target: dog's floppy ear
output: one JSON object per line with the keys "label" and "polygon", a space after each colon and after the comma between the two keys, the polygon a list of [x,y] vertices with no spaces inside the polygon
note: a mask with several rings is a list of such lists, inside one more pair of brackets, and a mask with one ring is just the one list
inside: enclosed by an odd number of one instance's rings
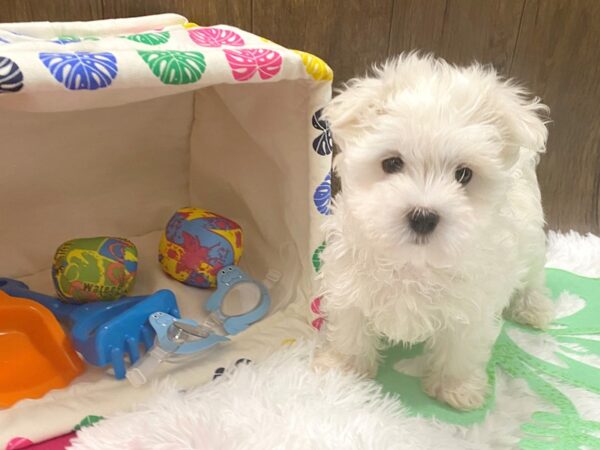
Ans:
{"label": "dog's floppy ear", "polygon": [[496,88],[492,90],[494,108],[496,112],[496,120],[499,125],[505,141],[507,145],[505,150],[508,163],[515,163],[521,150],[533,152],[537,154],[545,152],[548,133],[546,125],[549,112],[549,108],[541,102],[539,98],[532,98],[528,95],[527,91],[510,81],[504,81],[496,80]]}
{"label": "dog's floppy ear", "polygon": [[377,80],[370,78],[355,78],[346,83],[339,92],[323,110],[323,116],[329,124],[333,137],[334,142],[339,146],[342,152],[345,147],[347,142],[357,137],[369,122],[369,118],[377,114],[378,106],[382,88],[381,83]]}

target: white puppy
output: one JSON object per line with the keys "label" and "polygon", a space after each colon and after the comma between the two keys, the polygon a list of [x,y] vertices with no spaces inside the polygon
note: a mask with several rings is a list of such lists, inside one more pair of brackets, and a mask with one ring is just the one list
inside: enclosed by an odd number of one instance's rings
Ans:
{"label": "white puppy", "polygon": [[413,343],[426,341],[426,366],[422,384],[427,393],[461,410],[482,406],[487,388],[486,366],[501,326],[501,315],[504,308],[512,319],[544,329],[553,317],[553,303],[548,299],[544,285],[545,235],[543,229],[544,221],[535,169],[547,137],[546,127],[538,115],[548,109],[536,99],[528,101],[523,90],[481,65],[459,68],[437,59],[412,53],[392,60],[377,68],[371,77],[355,79],[323,110],[341,152],[334,163],[343,183],[325,227],[327,247],[322,254],[322,309],[326,316],[322,343],[313,363],[318,367],[340,367],[371,375],[375,373],[381,341]]}

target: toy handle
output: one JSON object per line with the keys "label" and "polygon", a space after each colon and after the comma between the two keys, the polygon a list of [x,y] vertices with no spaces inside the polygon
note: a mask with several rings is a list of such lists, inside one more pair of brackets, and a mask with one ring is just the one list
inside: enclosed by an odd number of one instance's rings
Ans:
{"label": "toy handle", "polygon": [[126,377],[134,387],[139,387],[145,384],[161,363],[169,357],[170,353],[164,350],[157,345],[156,345],[142,358],[127,371]]}
{"label": "toy handle", "polygon": [[72,312],[75,305],[70,305],[62,302],[58,299],[54,297],[36,292],[30,290],[26,284],[18,280],[7,278],[0,278],[0,289],[11,296],[29,299],[37,302],[48,309],[60,320],[68,319],[69,314]]}

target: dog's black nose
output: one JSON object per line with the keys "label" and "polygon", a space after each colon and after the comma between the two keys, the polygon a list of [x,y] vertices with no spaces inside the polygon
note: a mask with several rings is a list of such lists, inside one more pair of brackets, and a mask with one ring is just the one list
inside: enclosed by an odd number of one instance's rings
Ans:
{"label": "dog's black nose", "polygon": [[425,209],[417,208],[410,213],[408,217],[410,225],[413,231],[420,235],[425,235],[429,234],[433,232],[439,222],[440,218],[436,212],[429,210]]}

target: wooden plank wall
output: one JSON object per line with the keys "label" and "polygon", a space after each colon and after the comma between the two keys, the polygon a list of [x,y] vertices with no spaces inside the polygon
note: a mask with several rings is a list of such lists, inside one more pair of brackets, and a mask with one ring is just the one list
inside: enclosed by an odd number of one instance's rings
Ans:
{"label": "wooden plank wall", "polygon": [[430,51],[455,63],[468,63],[474,60],[492,64],[505,75],[517,78],[552,108],[552,120],[548,150],[539,168],[539,176],[549,228],[600,233],[600,63],[600,0],[264,0],[4,0],[0,12],[0,22],[43,20],[86,20],[177,12],[202,25],[225,23],[246,29],[291,48],[302,49],[319,55],[333,67],[337,83],[365,72],[371,64],[404,51],[415,49]]}

